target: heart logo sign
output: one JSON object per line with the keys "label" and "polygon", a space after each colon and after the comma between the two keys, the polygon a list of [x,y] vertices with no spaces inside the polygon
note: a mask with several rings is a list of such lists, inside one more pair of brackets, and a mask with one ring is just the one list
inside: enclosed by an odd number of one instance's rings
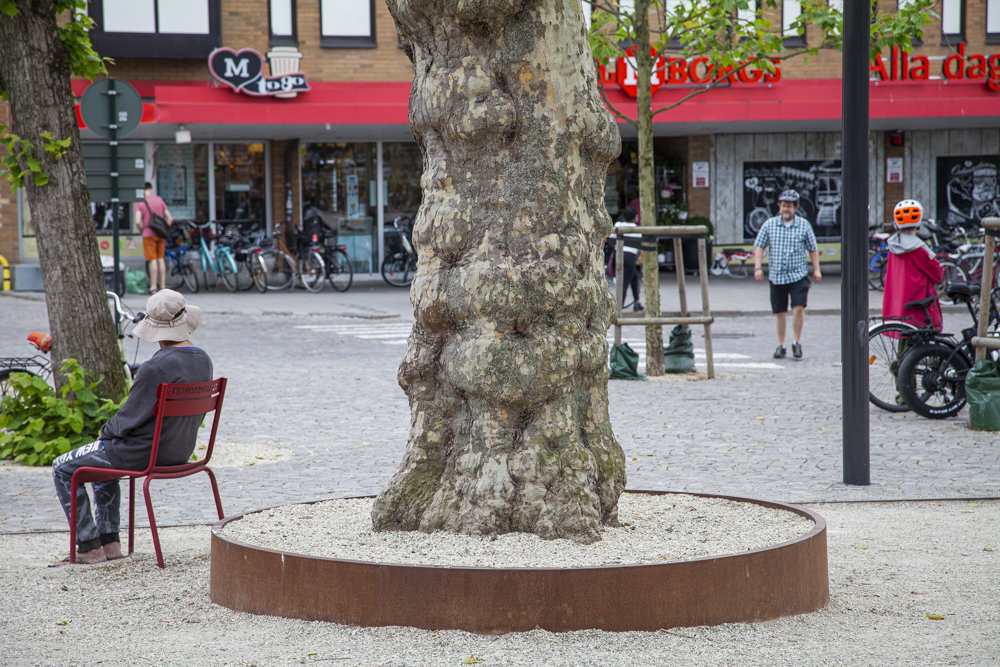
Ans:
{"label": "heart logo sign", "polygon": [[263,73],[264,61],[263,56],[254,49],[242,49],[238,51],[228,48],[218,48],[209,55],[209,69],[214,78],[238,92],[260,79]]}

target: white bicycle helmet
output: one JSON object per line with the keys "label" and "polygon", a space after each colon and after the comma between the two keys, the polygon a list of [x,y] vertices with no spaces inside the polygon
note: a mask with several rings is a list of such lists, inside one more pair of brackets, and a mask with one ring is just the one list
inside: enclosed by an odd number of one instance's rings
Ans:
{"label": "white bicycle helmet", "polygon": [[922,219],[923,209],[920,203],[915,200],[904,200],[895,205],[893,212],[893,222],[894,226],[897,230],[910,229],[919,227]]}
{"label": "white bicycle helmet", "polygon": [[797,191],[791,189],[787,189],[782,192],[778,198],[778,201],[786,201],[794,203],[798,203],[800,196]]}

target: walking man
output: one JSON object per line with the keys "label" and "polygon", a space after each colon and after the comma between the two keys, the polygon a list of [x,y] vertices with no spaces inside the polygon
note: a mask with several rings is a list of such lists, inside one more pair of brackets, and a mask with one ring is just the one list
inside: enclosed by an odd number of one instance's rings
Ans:
{"label": "walking man", "polygon": [[794,189],[782,192],[779,198],[779,216],[768,219],[761,228],[754,242],[754,278],[761,283],[764,275],[761,266],[764,248],[769,247],[769,276],[771,306],[776,319],[776,330],[778,345],[773,355],[777,360],[786,357],[785,343],[788,305],[790,299],[793,315],[793,357],[799,360],[802,356],[801,337],[809,287],[807,257],[811,260],[814,281],[818,283],[821,279],[818,248],[814,233],[809,222],[795,214],[798,207],[799,195]]}

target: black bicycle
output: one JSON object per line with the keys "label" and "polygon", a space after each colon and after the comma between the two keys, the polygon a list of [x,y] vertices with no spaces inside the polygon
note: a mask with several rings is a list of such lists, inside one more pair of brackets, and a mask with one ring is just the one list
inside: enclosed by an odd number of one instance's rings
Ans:
{"label": "black bicycle", "polygon": [[304,240],[310,251],[319,252],[323,259],[326,279],[334,290],[340,292],[345,292],[353,285],[353,264],[347,252],[347,247],[338,243],[337,233],[329,229],[320,216],[312,216],[304,222],[305,236]]}
{"label": "black bicycle", "polygon": [[381,273],[385,281],[391,286],[404,287],[411,285],[417,266],[417,254],[412,244],[412,221],[407,215],[397,216],[393,221],[394,228],[399,231],[399,238],[401,247],[398,251],[386,255],[381,267]]}
{"label": "black bicycle", "polygon": [[[974,362],[975,350],[971,343],[972,338],[977,335],[978,321],[976,306],[980,286],[959,282],[948,286],[947,295],[953,302],[966,304],[973,321],[973,326],[962,330],[960,337],[945,333],[932,326],[919,327],[910,331],[902,332],[900,345],[901,355],[898,362],[897,385],[900,398],[916,413],[929,419],[942,419],[956,416],[966,404],[965,379]],[[924,309],[926,321],[930,322],[929,307],[941,297],[934,296],[905,304],[907,308]],[[994,329],[999,319],[995,303],[991,298],[989,322]],[[990,352],[993,358],[997,352]]]}

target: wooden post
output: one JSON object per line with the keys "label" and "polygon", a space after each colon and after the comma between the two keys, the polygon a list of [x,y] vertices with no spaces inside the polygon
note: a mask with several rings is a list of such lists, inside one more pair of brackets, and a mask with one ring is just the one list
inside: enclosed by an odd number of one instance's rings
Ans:
{"label": "wooden post", "polygon": [[622,327],[617,323],[624,305],[624,287],[623,283],[624,269],[624,242],[622,230],[616,227],[615,262],[615,285],[616,305],[618,309],[618,313],[616,313],[615,336],[615,345],[619,347],[622,343],[621,338]]}
{"label": "wooden post", "polygon": [[[697,242],[698,248],[699,274],[701,290],[702,306],[702,315],[708,318],[710,313],[709,300],[706,238],[699,238]],[[714,365],[711,331],[711,324],[707,322],[704,326],[705,334],[705,345],[707,369],[707,374],[709,379],[715,378]]]}
{"label": "wooden post", "polygon": [[682,251],[682,239],[674,237],[673,241],[675,258],[675,269],[677,274],[680,308],[681,317],[688,317],[684,265]]}
{"label": "wooden post", "polygon": [[[988,331],[990,308],[993,284],[994,256],[996,245],[996,235],[1000,226],[1000,218],[985,218],[982,222],[985,233],[985,250],[982,282],[981,287],[980,304],[977,337],[981,339],[985,338]],[[986,359],[986,347],[976,346],[975,361]]]}

